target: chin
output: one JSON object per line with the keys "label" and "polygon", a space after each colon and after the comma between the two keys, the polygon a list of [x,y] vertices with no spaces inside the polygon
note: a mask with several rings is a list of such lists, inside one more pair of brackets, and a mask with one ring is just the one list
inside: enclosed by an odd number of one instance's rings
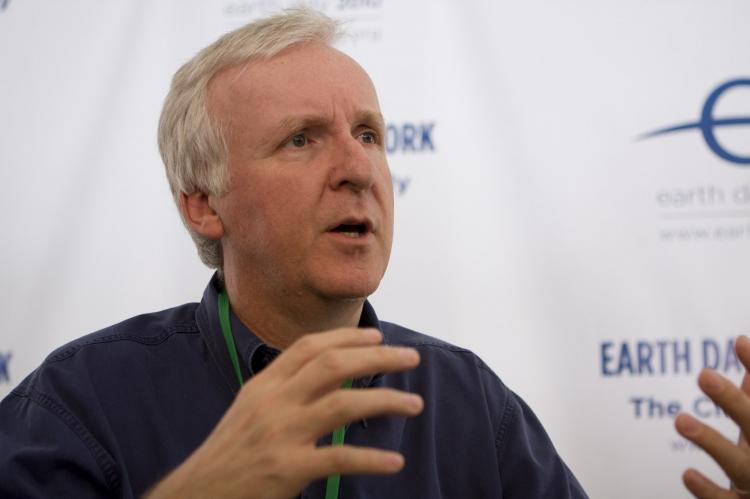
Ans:
{"label": "chin", "polygon": [[347,285],[333,286],[322,289],[319,290],[321,296],[323,296],[329,299],[346,301],[349,300],[358,300],[365,299],[377,290],[378,284],[373,285]]}
{"label": "chin", "polygon": [[382,277],[382,273],[372,274],[368,275],[357,275],[327,276],[326,280],[318,282],[317,290],[320,295],[329,299],[340,300],[349,300],[364,299],[376,291],[380,283]]}

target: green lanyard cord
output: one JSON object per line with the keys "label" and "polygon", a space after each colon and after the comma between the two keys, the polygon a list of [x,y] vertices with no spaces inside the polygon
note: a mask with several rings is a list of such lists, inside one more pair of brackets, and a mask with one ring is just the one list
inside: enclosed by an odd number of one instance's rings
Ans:
{"label": "green lanyard cord", "polygon": [[[328,476],[326,484],[326,492],[325,499],[337,499],[339,494],[340,478],[340,474],[337,474]],[[338,446],[343,445],[347,426],[343,425],[334,430],[332,437],[332,446]],[[352,385],[352,379],[346,379],[342,385],[342,389],[350,389]]]}
{"label": "green lanyard cord", "polygon": [[[228,298],[225,288],[218,294],[218,313],[222,332],[232,364],[240,386],[244,385],[244,380],[240,369],[239,360],[230,322],[230,307]],[[337,499],[339,496],[340,478],[340,474],[331,475],[327,478],[325,499]],[[342,425],[334,430],[332,437],[332,446],[338,446],[343,445],[345,437],[346,426]],[[352,379],[348,379],[343,382],[341,389],[349,389],[352,385]]]}
{"label": "green lanyard cord", "polygon": [[224,339],[226,343],[229,355],[235,372],[240,386],[242,386],[244,382],[243,377],[241,373],[238,356],[231,327],[229,312],[229,301],[225,290],[222,290],[218,297],[219,318]]}

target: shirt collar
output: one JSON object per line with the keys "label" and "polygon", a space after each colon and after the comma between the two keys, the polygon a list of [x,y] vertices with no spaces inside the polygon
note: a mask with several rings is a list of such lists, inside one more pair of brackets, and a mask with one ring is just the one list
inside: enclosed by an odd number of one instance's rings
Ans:
{"label": "shirt collar", "polygon": [[223,285],[217,274],[215,274],[204,290],[202,299],[196,310],[196,320],[202,338],[208,349],[209,353],[220,372],[229,389],[234,393],[238,392],[240,387],[232,366],[228,351],[224,341],[218,316],[218,295]]}
{"label": "shirt collar", "polygon": [[[231,363],[218,318],[218,295],[224,285],[215,273],[204,292],[202,300],[196,312],[196,319],[203,338],[216,362],[223,376],[233,391],[239,391],[239,385]],[[244,379],[250,378],[274,359],[280,352],[276,349],[266,344],[244,325],[230,309],[230,322],[240,362],[240,367]],[[371,304],[365,300],[358,327],[380,329],[380,323]],[[357,388],[364,388],[369,386],[379,375],[354,380],[353,386]],[[385,336],[383,342],[387,344]]]}

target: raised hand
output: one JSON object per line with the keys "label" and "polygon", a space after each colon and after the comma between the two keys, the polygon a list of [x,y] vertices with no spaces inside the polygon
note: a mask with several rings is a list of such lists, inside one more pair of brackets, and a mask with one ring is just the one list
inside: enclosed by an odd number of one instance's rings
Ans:
{"label": "raised hand", "polygon": [[387,414],[413,416],[421,412],[423,404],[420,396],[386,388],[340,390],[343,380],[373,374],[407,370],[417,366],[420,358],[414,349],[379,345],[383,337],[378,330],[352,328],[308,335],[295,342],[264,370],[245,384],[227,412],[203,444],[148,495],[149,499],[203,497],[276,499],[294,497],[312,481],[333,474],[386,474],[398,472],[404,465],[403,457],[394,451],[348,446],[316,448],[316,441],[337,427],[351,421]]}
{"label": "raised hand", "polygon": [[675,421],[675,427],[680,434],[702,448],[715,459],[730,479],[730,487],[721,487],[694,469],[688,469],[683,475],[683,481],[692,494],[701,499],[727,499],[750,498],[750,447],[747,442],[747,435],[750,435],[750,379],[747,373],[750,369],[750,339],[742,335],[736,340],[735,347],[736,353],[746,370],[741,387],[737,387],[731,382],[712,370],[706,369],[701,372],[698,379],[699,386],[720,408],[740,426],[740,436],[737,443],[731,442],[713,428],[684,413],[678,415]]}

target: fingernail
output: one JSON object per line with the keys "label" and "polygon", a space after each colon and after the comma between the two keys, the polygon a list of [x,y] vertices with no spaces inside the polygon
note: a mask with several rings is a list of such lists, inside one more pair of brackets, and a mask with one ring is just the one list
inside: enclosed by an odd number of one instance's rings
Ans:
{"label": "fingernail", "polygon": [[700,423],[694,418],[686,414],[680,414],[676,423],[677,427],[682,434],[692,436],[696,435],[700,430]]}
{"label": "fingernail", "polygon": [[397,453],[388,453],[385,457],[385,461],[389,467],[397,470],[403,467],[404,463],[404,459],[402,455]]}
{"label": "fingernail", "polygon": [[412,348],[400,348],[400,354],[405,360],[412,361],[416,361],[420,358],[416,350]]}
{"label": "fingernail", "polygon": [[409,407],[415,410],[419,410],[423,407],[423,402],[421,396],[413,394],[409,394],[405,396],[405,400]]}
{"label": "fingernail", "polygon": [[735,348],[742,345],[747,345],[748,341],[750,341],[750,339],[745,335],[742,335],[738,336],[735,342]]}
{"label": "fingernail", "polygon": [[382,334],[379,330],[371,328],[367,328],[369,329],[364,329],[363,333],[366,337],[368,340],[377,341],[381,340],[382,336]]}
{"label": "fingernail", "polygon": [[718,374],[714,370],[706,369],[701,375],[701,386],[706,392],[717,393],[721,390],[723,386],[722,381]]}
{"label": "fingernail", "polygon": [[695,486],[706,486],[708,482],[700,473],[695,470],[691,468],[687,470],[683,475],[683,481],[686,485],[691,484]]}

